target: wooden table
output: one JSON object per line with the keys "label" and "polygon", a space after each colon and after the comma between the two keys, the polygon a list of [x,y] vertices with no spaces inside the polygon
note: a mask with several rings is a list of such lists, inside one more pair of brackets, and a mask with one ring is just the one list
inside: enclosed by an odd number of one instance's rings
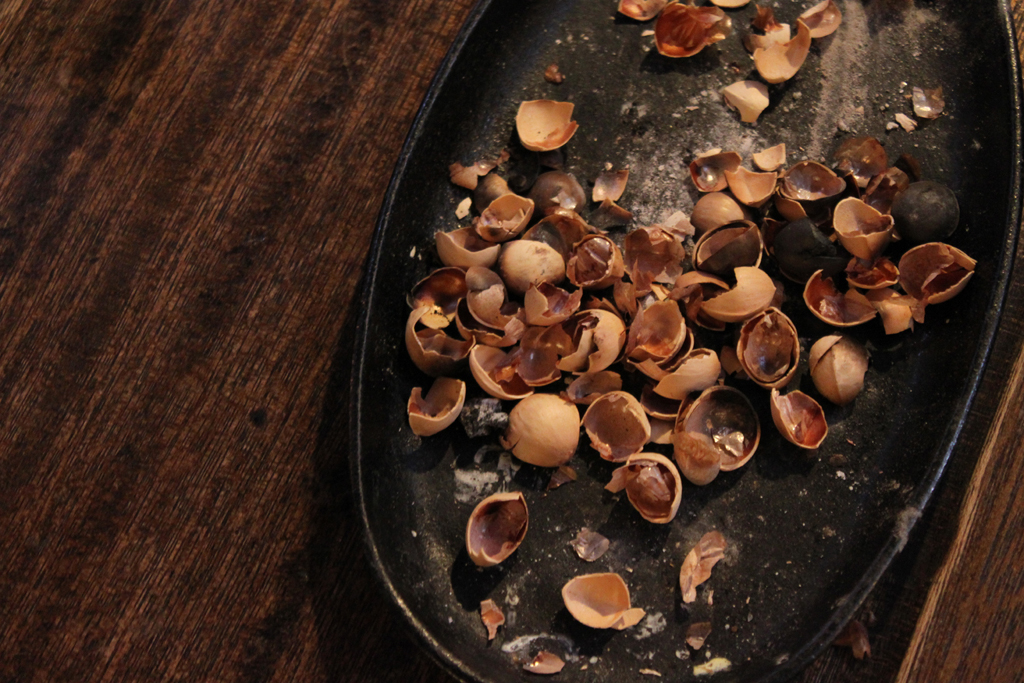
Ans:
{"label": "wooden table", "polygon": [[[390,681],[439,683],[452,680],[413,648],[370,575],[351,502],[346,456],[348,380],[356,297],[376,215],[397,154],[430,79],[470,7],[470,1],[173,2],[169,0],[10,0],[0,6],[0,407],[0,681]],[[979,462],[955,462],[910,544],[869,602],[874,657],[858,663],[844,650],[830,650],[804,674],[802,681],[1017,681],[1022,673],[1024,501],[1015,488],[1024,468],[1024,354],[1024,254],[1021,250],[987,381],[973,413]]]}

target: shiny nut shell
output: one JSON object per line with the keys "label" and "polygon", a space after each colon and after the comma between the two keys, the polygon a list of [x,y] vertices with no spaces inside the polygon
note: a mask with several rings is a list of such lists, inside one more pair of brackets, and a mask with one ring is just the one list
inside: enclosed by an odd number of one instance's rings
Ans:
{"label": "shiny nut shell", "polygon": [[474,564],[483,567],[493,566],[507,559],[521,544],[527,531],[529,515],[525,500],[522,493],[517,492],[495,493],[481,501],[472,512],[467,523],[465,537],[467,553]]}

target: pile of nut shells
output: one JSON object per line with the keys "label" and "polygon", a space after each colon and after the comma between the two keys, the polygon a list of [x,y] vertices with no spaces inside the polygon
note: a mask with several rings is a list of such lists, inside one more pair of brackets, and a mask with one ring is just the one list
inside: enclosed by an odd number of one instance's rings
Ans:
{"label": "pile of nut shells", "polygon": [[[516,122],[520,145],[493,160],[450,167],[453,182],[471,191],[476,214],[470,226],[435,236],[441,266],[413,288],[404,336],[409,355],[422,372],[436,378],[429,390],[414,389],[408,403],[410,427],[419,436],[433,435],[455,422],[467,398],[467,374],[488,395],[507,403],[508,423],[499,442],[520,461],[552,471],[562,484],[576,477],[566,464],[578,451],[582,430],[599,458],[619,464],[606,488],[624,492],[639,516],[653,524],[670,524],[689,485],[705,486],[720,474],[743,467],[757,452],[762,426],[751,400],[767,400],[774,425],[785,439],[808,452],[819,447],[829,432],[819,398],[841,406],[854,400],[863,387],[869,361],[867,349],[843,330],[880,319],[887,334],[900,334],[924,322],[926,309],[959,293],[973,276],[974,260],[942,241],[957,227],[960,212],[951,190],[921,179],[911,158],[891,165],[884,147],[872,137],[850,138],[839,145],[829,165],[804,159],[787,167],[784,144],[755,153],[749,170],[737,152],[713,150],[694,158],[688,170],[700,196],[689,217],[677,212],[662,224],[629,228],[629,212],[616,204],[628,183],[628,170],[606,170],[596,177],[589,200],[578,180],[558,168],[561,149],[577,129],[571,104],[540,100],[522,103]],[[513,492],[491,495],[474,509],[466,528],[467,555],[479,566],[493,566],[510,556],[526,538],[529,516],[523,493]],[[562,592],[571,615],[597,628],[625,628],[637,622],[644,611],[632,607],[622,578],[590,575],[574,579]],[[793,388],[802,352],[799,331],[783,310],[785,279],[800,284],[808,311],[836,330],[810,344],[807,364],[818,398]],[[553,167],[525,185],[512,177],[517,159],[525,154]]]}

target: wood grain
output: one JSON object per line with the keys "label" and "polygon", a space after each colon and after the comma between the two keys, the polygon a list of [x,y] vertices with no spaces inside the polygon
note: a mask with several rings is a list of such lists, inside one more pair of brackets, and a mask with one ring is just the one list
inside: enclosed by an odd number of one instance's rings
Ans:
{"label": "wood grain", "polygon": [[[9,0],[0,7],[0,527],[0,681],[391,681],[437,683],[453,680],[414,647],[372,579],[351,505],[347,465],[347,391],[356,298],[377,210],[406,132],[440,61],[470,9],[471,0],[183,2],[167,0]],[[977,464],[957,460],[912,541],[871,599],[874,658],[858,663],[840,649],[830,650],[803,675],[802,681],[1018,681],[1024,542],[1018,535],[1024,504],[1014,485],[1022,466],[1024,256],[1019,253],[1008,307],[970,431],[979,433]]]}

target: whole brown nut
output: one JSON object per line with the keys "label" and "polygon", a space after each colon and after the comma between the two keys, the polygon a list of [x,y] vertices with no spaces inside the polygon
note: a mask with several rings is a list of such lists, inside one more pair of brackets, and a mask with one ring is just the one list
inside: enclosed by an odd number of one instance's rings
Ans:
{"label": "whole brown nut", "polygon": [[565,278],[565,262],[556,250],[544,243],[531,240],[517,240],[504,244],[499,260],[499,271],[508,289],[523,297],[530,286],[545,283],[556,285]]}

